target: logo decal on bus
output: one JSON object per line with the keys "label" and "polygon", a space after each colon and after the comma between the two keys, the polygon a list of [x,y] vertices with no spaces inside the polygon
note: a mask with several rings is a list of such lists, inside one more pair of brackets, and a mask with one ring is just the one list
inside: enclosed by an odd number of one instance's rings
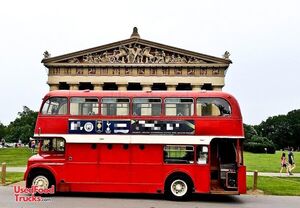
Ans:
{"label": "logo decal on bus", "polygon": [[175,135],[182,134],[189,134],[191,135],[195,133],[195,125],[193,120],[178,120],[172,121],[150,120],[69,120],[69,133],[72,134],[130,134],[128,133],[137,134],[171,134]]}
{"label": "logo decal on bus", "polygon": [[194,120],[178,120],[174,121],[150,120],[132,120],[132,133],[135,134],[194,134],[195,130]]}
{"label": "logo decal on bus", "polygon": [[126,134],[130,133],[130,120],[69,120],[69,133],[72,134]]}

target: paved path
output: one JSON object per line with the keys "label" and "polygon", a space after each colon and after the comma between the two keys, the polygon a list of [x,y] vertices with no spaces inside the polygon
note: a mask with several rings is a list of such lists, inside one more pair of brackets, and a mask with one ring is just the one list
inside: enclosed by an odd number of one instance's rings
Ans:
{"label": "paved path", "polygon": [[13,186],[0,186],[0,208],[38,208],[42,207],[53,208],[51,207],[60,208],[80,208],[84,207],[107,208],[184,208],[201,208],[205,207],[210,208],[214,207],[217,208],[251,208],[255,207],[264,208],[275,208],[280,207],[299,208],[300,201],[300,197],[282,196],[252,195],[229,196],[215,195],[194,195],[191,201],[185,202],[168,201],[163,198],[163,195],[147,194],[112,194],[90,193],[73,193],[59,194],[55,196],[42,196],[42,202],[37,202],[33,201],[21,202],[15,201],[18,199],[25,200],[24,196],[30,199],[31,195],[17,194]]}
{"label": "paved path", "polygon": [[26,167],[7,167],[6,170],[8,172],[23,172],[23,174],[26,170]]}
{"label": "paved path", "polygon": [[[285,173],[280,174],[280,173],[261,172],[258,172],[259,177],[260,176],[264,176],[279,177],[300,177],[300,173],[295,173],[292,175],[291,176]],[[7,167],[7,172],[23,172],[23,174],[26,170],[26,167]],[[251,176],[252,174],[253,176],[253,172],[247,172],[247,175]]]}
{"label": "paved path", "polygon": [[[263,176],[278,177],[300,177],[300,173],[293,173],[293,175],[289,175],[286,173],[280,173],[282,174],[278,173],[262,172],[258,172],[258,176]],[[248,177],[249,176],[253,175],[253,172],[247,172]]]}

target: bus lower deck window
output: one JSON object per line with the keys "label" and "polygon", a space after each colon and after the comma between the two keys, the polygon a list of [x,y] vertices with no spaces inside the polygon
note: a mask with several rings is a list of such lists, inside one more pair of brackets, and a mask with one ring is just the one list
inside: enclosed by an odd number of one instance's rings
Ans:
{"label": "bus lower deck window", "polygon": [[164,148],[164,161],[165,163],[184,164],[189,164],[194,163],[194,146],[190,145],[165,145]]}

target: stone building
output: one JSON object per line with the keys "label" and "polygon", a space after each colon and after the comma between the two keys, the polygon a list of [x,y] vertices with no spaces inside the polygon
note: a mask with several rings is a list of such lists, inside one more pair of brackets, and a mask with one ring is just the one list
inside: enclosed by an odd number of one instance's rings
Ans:
{"label": "stone building", "polygon": [[51,90],[65,89],[78,90],[88,89],[93,90],[202,90],[222,90],[226,71],[231,63],[229,56],[230,54],[226,51],[222,58],[212,56],[186,50],[162,44],[142,39],[140,37],[135,27],[132,34],[129,39],[124,40],[88,49],[53,57],[46,51],[42,62],[48,69],[48,84]]}

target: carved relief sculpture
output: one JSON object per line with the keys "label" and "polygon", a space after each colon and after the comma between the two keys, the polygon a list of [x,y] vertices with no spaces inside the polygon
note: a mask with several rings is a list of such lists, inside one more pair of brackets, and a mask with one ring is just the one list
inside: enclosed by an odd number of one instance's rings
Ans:
{"label": "carved relief sculpture", "polygon": [[75,64],[80,64],[78,63],[87,64],[146,64],[202,64],[207,62],[191,56],[187,56],[174,53],[166,52],[164,50],[156,49],[146,46],[142,47],[142,46],[138,44],[131,44],[127,46],[123,45],[118,48],[98,53],[88,54],[82,57],[75,57],[68,60],[68,63]]}

